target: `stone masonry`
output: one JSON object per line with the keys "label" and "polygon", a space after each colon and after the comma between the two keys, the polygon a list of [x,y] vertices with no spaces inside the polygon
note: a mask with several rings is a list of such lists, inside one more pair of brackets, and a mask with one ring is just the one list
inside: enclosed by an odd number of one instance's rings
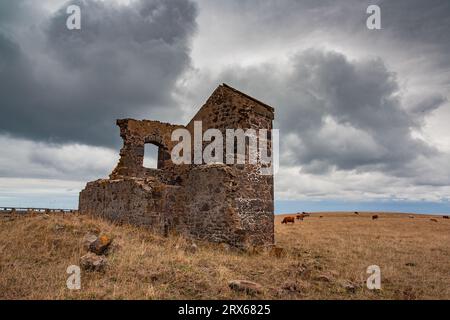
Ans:
{"label": "stone masonry", "polygon": [[[260,175],[261,164],[216,164],[174,164],[171,159],[171,150],[180,141],[171,141],[171,135],[174,129],[186,128],[194,138],[194,121],[202,121],[202,130],[215,127],[225,134],[225,129],[271,129],[274,116],[273,108],[227,85],[223,84],[218,87],[190,122],[185,126],[146,120],[121,119],[117,121],[124,142],[120,154],[120,160],[108,179],[101,179],[88,183],[80,194],[79,209],[81,213],[107,218],[111,220],[145,226],[160,234],[178,233],[192,238],[216,242],[223,242],[237,247],[268,246],[274,244],[274,202],[273,175]],[[144,147],[147,143],[156,145],[158,149],[158,161],[157,170],[143,167]],[[269,134],[269,150],[271,151],[271,138]]]}

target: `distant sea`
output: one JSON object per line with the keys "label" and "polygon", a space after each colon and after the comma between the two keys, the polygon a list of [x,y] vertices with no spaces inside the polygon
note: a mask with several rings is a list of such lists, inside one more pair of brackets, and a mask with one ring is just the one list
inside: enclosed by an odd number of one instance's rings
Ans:
{"label": "distant sea", "polygon": [[450,213],[450,202],[448,201],[439,202],[413,201],[392,201],[388,200],[372,201],[354,201],[332,200],[310,201],[303,201],[294,200],[290,201],[284,200],[275,201],[275,213],[278,214],[287,213],[304,212],[349,211],[370,211],[399,212],[410,213],[433,214]]}

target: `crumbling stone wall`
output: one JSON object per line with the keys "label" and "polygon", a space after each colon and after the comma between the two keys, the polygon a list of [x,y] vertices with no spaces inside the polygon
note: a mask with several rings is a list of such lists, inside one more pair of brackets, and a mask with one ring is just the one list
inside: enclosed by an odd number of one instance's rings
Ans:
{"label": "crumbling stone wall", "polygon": [[[170,152],[179,141],[170,141],[173,130],[180,128],[187,128],[194,138],[194,121],[202,121],[202,129],[216,128],[225,134],[225,129],[271,129],[274,116],[273,108],[224,84],[218,87],[186,127],[157,121],[125,119],[117,121],[124,144],[120,152],[120,159],[110,178],[90,182],[80,194],[79,208],[80,212],[104,217],[117,221],[143,225],[159,233],[166,234],[172,232],[181,233],[194,238],[217,242],[223,242],[240,247],[259,245],[271,245],[274,241],[274,232],[273,175],[260,175],[261,164],[196,164],[177,165],[171,162]],[[143,168],[144,146],[147,142],[159,146],[157,169]],[[269,136],[269,150],[271,150],[271,137]],[[226,154],[224,142],[224,159]]]}
{"label": "crumbling stone wall", "polygon": [[[120,152],[120,159],[118,164],[110,176],[112,179],[124,177],[143,177],[161,175],[162,179],[164,174],[170,175],[173,171],[172,167],[174,166],[170,159],[170,151],[176,143],[171,141],[171,135],[174,130],[180,128],[184,127],[180,125],[174,125],[157,121],[143,120],[142,121],[131,119],[119,119],[116,124],[120,127],[120,134],[124,142],[123,147]],[[145,143],[153,144],[159,147],[158,156],[158,169],[166,169],[160,172],[143,167],[144,153]]]}
{"label": "crumbling stone wall", "polygon": [[162,210],[162,191],[165,185],[154,179],[122,178],[124,179],[103,179],[88,183],[86,187],[82,192],[80,198],[80,212],[111,219],[115,221],[148,226],[158,232],[162,232],[164,218]]}

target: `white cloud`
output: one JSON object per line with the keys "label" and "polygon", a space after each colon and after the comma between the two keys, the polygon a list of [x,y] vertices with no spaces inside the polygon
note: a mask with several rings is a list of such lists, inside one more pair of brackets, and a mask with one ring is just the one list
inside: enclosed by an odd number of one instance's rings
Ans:
{"label": "white cloud", "polygon": [[112,171],[118,160],[118,151],[112,149],[78,144],[73,144],[55,145],[8,137],[10,136],[0,135],[0,149],[5,150],[0,157],[0,177],[57,179],[61,180],[84,181],[105,177]]}
{"label": "white cloud", "polygon": [[356,171],[332,170],[325,175],[319,175],[302,172],[300,165],[295,167],[281,167],[279,172],[275,178],[276,185],[275,192],[277,200],[321,200],[360,201],[388,200],[399,201],[425,201],[438,202],[450,200],[450,185],[435,186],[415,184],[415,177],[411,178],[401,178],[390,176],[380,172],[360,172]]}

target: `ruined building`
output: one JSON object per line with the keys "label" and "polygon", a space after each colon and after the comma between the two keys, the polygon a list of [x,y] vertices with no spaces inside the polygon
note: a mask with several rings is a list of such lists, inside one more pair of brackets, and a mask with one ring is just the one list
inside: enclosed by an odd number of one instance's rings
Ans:
{"label": "ruined building", "polygon": [[[274,198],[273,175],[261,175],[259,171],[261,164],[190,164],[174,164],[171,159],[171,150],[180,141],[171,141],[171,134],[175,129],[186,128],[194,138],[194,121],[202,121],[202,129],[215,128],[224,133],[226,129],[271,129],[274,116],[274,108],[224,84],[217,88],[187,126],[169,124],[157,121],[125,119],[117,121],[123,141],[123,146],[120,152],[120,160],[108,179],[102,179],[91,182],[80,192],[79,212],[103,217],[116,221],[146,226],[161,234],[180,233],[192,238],[225,243],[239,247],[269,245],[274,243]],[[158,148],[158,160],[157,169],[148,169],[143,166],[144,144],[155,144]],[[271,135],[267,139],[271,150]]]}

